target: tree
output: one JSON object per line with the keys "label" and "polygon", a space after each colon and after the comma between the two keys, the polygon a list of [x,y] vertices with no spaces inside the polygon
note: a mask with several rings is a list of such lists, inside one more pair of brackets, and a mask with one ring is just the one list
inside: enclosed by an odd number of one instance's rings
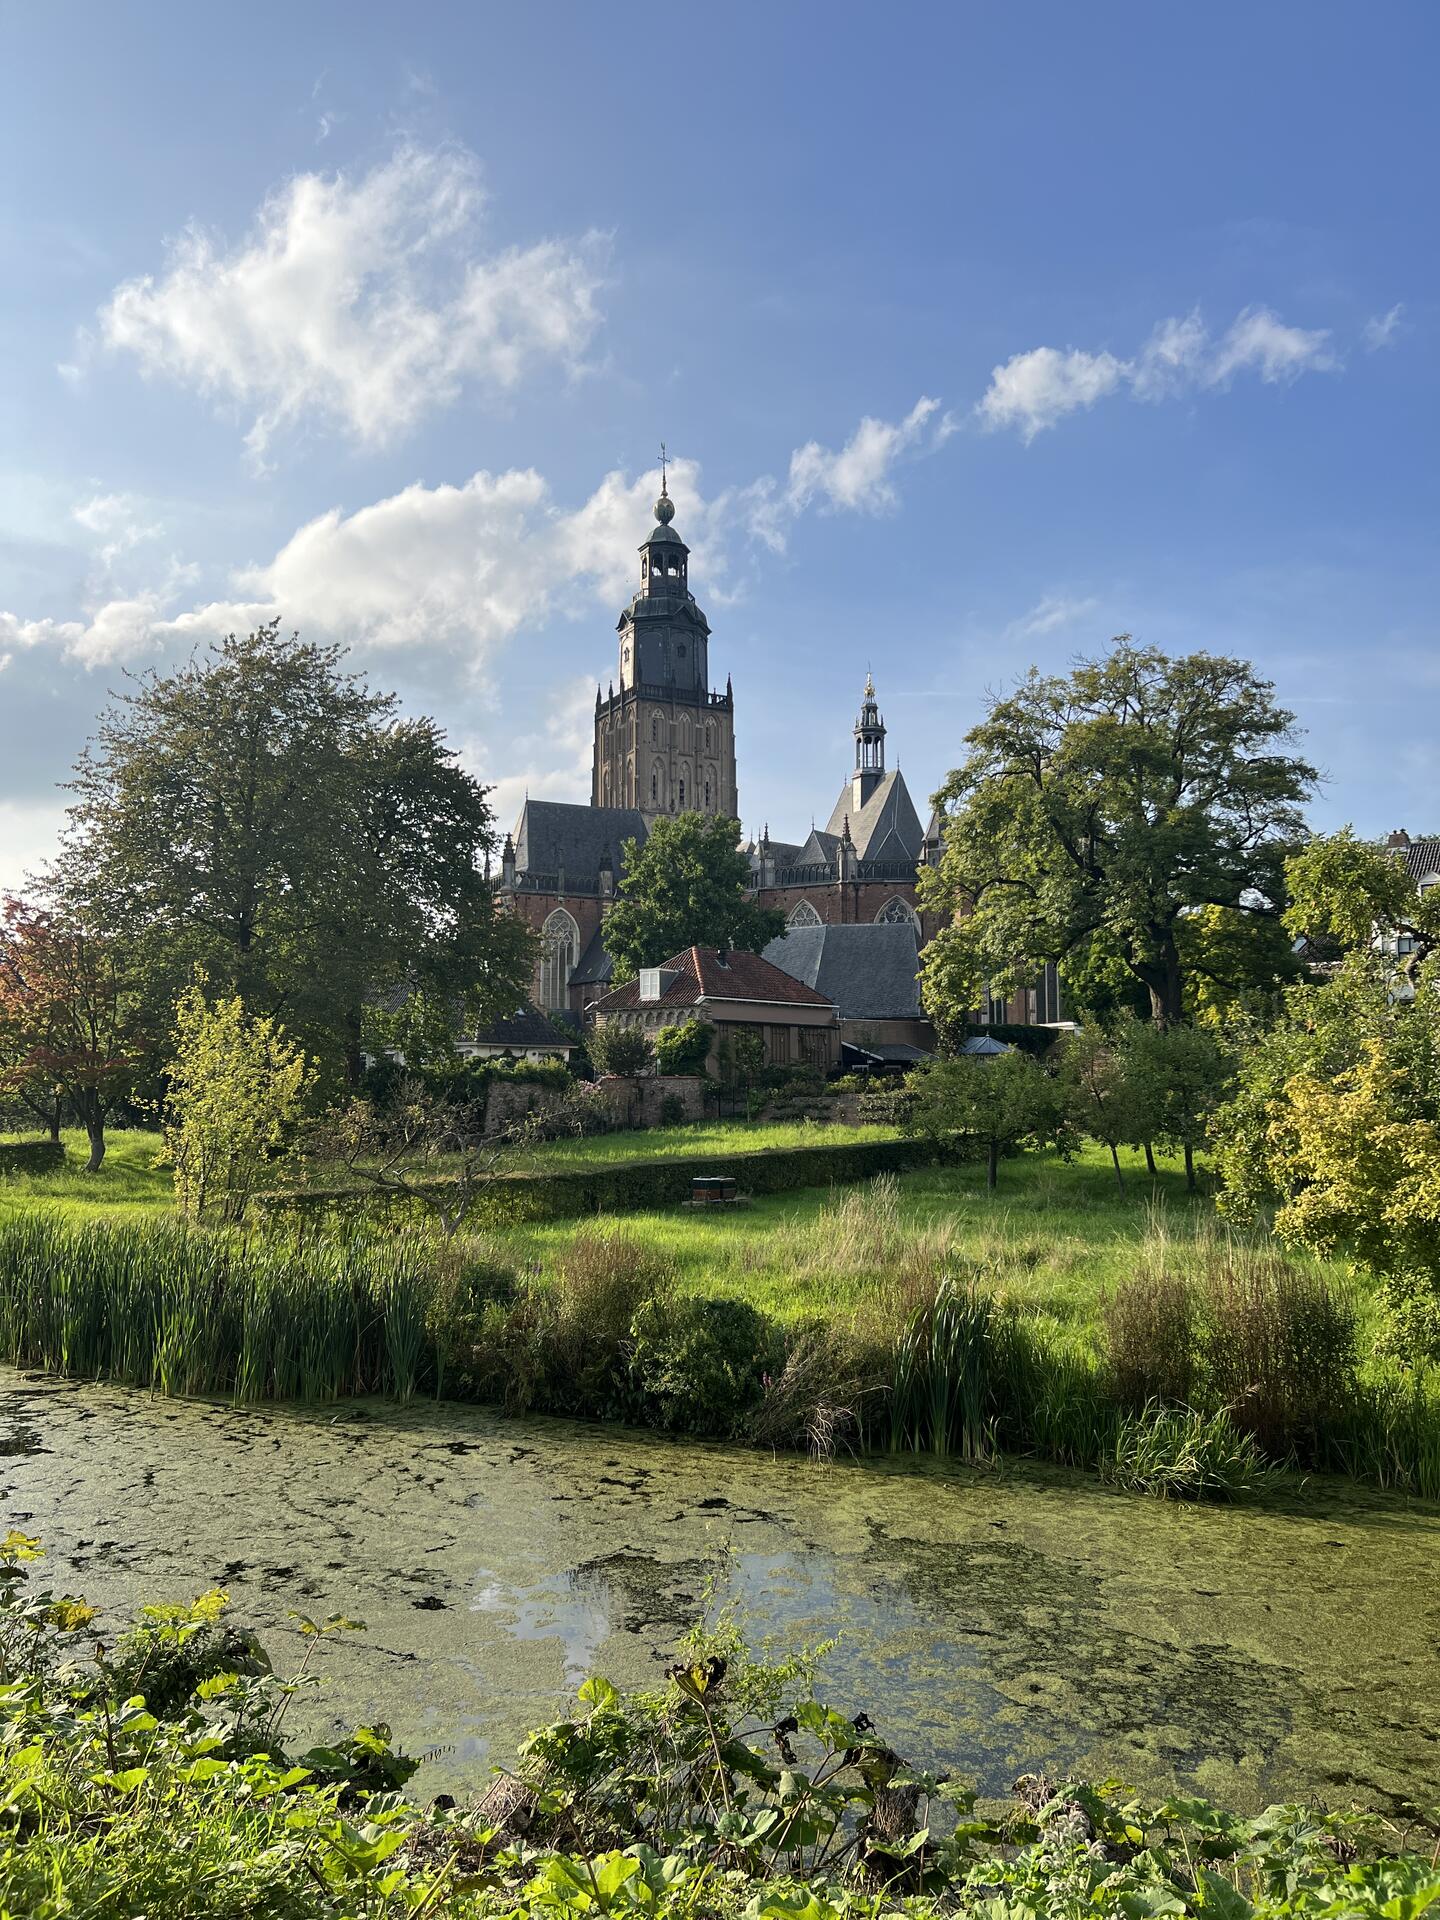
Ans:
{"label": "tree", "polygon": [[524,998],[530,972],[530,937],[518,920],[499,911],[481,865],[496,843],[485,789],[460,767],[432,721],[398,718],[394,697],[375,694],[342,666],[343,651],[282,639],[273,622],[243,639],[232,636],[172,675],[145,674],[106,712],[78,770],[58,882],[89,923],[127,937],[144,961],[153,1005],[169,1007],[200,965],[220,994],[238,995],[252,1012],[276,1017],[331,1069],[359,1073],[361,1011],[368,996],[404,984],[469,999],[480,1013],[502,1013]]}
{"label": "tree", "polygon": [[297,1151],[301,1126],[317,1083],[315,1069],[272,1016],[250,1017],[238,995],[208,1003],[202,974],[180,995],[175,1014],[175,1053],[167,1069],[169,1089],[166,1105],[165,1158],[172,1167],[180,1211],[194,1220],[218,1219],[231,1224],[241,1219],[262,1175],[273,1180]]}
{"label": "tree", "polygon": [[1124,1194],[1124,1180],[1118,1153],[1119,1145],[1143,1146],[1152,1118],[1143,1101],[1143,1091],[1131,1074],[1124,1048],[1095,1026],[1075,1031],[1064,1039],[1059,1050],[1058,1077],[1063,1111],[1075,1130],[1109,1147],[1118,1190]]}
{"label": "tree", "polygon": [[1141,1143],[1183,1153],[1187,1186],[1192,1193],[1196,1188],[1194,1155],[1206,1142],[1211,1119],[1224,1096],[1231,1070],[1225,1052],[1213,1032],[1190,1025],[1162,1029],[1131,1019],[1121,1031],[1120,1047]]}
{"label": "tree", "polygon": [[[384,1195],[403,1197],[431,1214],[446,1238],[453,1238],[465,1224],[485,1192],[504,1169],[514,1147],[539,1133],[540,1114],[535,1113],[496,1129],[487,1128],[483,1107],[437,1094],[417,1076],[407,1076],[383,1106],[363,1098],[353,1098],[334,1114],[316,1139],[315,1158],[343,1170],[349,1179]],[[550,1133],[581,1130],[578,1124],[564,1127],[553,1110],[544,1115]]]}
{"label": "tree", "polygon": [[921,874],[922,905],[949,921],[925,952],[922,990],[935,1017],[948,1018],[978,1004],[984,983],[1006,994],[1031,982],[1046,962],[1062,962],[1102,934],[1128,975],[1145,990],[1155,1024],[1170,1025],[1183,1017],[1187,986],[1183,927],[1187,916],[1208,905],[1228,909],[1245,929],[1276,918],[1284,907],[1283,862],[1302,836],[1299,804],[1314,783],[1314,768],[1283,750],[1292,738],[1293,716],[1274,704],[1272,687],[1243,662],[1201,653],[1175,659],[1121,637],[1108,655],[1051,678],[1034,671],[966,736],[970,754],[935,796],[944,819],[941,863]]}
{"label": "tree", "polygon": [[1348,825],[1332,836],[1318,836],[1288,861],[1286,875],[1290,901],[1284,920],[1289,933],[1322,950],[1328,944],[1343,954],[1365,951],[1394,938],[1401,972],[1411,990],[1427,958],[1440,946],[1440,886],[1421,893],[1410,877],[1401,853],[1360,840]]}
{"label": "tree", "polygon": [[53,1113],[52,1137],[57,1138],[61,1106],[68,1106],[85,1128],[90,1148],[88,1171],[97,1173],[106,1154],[105,1125],[114,1108],[131,1095],[144,1060],[149,1036],[128,955],[117,941],[93,934],[78,921],[9,896],[0,909],[0,1088],[18,1093],[36,1110]]}
{"label": "tree", "polygon": [[657,819],[643,848],[634,840],[625,843],[620,895],[605,920],[604,937],[618,983],[632,977],[642,967],[655,966],[691,945],[757,952],[784,931],[784,913],[760,907],[745,897],[750,867],[738,847],[739,825],[734,819],[689,812]]}
{"label": "tree", "polygon": [[654,1063],[655,1050],[649,1034],[642,1028],[617,1019],[595,1021],[588,1038],[588,1050],[592,1063],[599,1073],[626,1078],[636,1078],[648,1072]]}
{"label": "tree", "polygon": [[1277,1233],[1316,1254],[1351,1253],[1377,1274],[1388,1307],[1393,1343],[1409,1356],[1440,1360],[1440,958],[1431,958],[1414,979],[1413,997],[1396,993],[1400,970],[1386,956],[1363,949],[1349,956],[1328,985],[1296,987],[1287,994],[1284,1017],[1241,1055],[1234,1094],[1213,1123],[1223,1211],[1246,1221],[1273,1205]]}
{"label": "tree", "polygon": [[934,1061],[908,1077],[904,1130],[939,1139],[960,1135],[975,1140],[986,1149],[988,1189],[997,1188],[999,1158],[1028,1142],[1042,1143],[1056,1136],[1061,1122],[1055,1082],[1031,1055],[1015,1049],[989,1058],[965,1056]]}

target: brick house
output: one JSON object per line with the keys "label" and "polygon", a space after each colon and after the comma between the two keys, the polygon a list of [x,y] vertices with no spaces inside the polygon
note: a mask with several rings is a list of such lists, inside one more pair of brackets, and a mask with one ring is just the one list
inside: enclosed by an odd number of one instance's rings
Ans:
{"label": "brick house", "polygon": [[836,1002],[759,955],[693,946],[598,997],[590,1010],[594,1018],[638,1026],[652,1034],[660,1028],[699,1019],[717,1029],[708,1066],[718,1065],[722,1039],[747,1031],[762,1039],[765,1065],[807,1065],[828,1073],[840,1063],[840,1015]]}

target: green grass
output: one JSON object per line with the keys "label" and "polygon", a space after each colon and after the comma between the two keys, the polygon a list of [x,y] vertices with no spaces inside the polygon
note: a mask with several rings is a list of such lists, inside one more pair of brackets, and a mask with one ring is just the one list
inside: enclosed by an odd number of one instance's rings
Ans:
{"label": "green grass", "polygon": [[161,1146],[160,1134],[149,1131],[112,1131],[107,1137],[107,1154],[99,1174],[91,1175],[84,1170],[90,1146],[82,1130],[68,1130],[62,1135],[68,1156],[65,1169],[42,1175],[0,1174],[0,1219],[38,1207],[82,1217],[112,1220],[135,1219],[174,1211],[174,1194],[170,1169],[155,1165]]}
{"label": "green grass", "polygon": [[[933,1274],[945,1263],[990,1266],[1006,1296],[1039,1313],[1078,1345],[1094,1346],[1100,1297],[1129,1276],[1138,1244],[1158,1209],[1178,1234],[1213,1219],[1213,1201],[1187,1193],[1180,1164],[1163,1159],[1152,1179],[1140,1153],[1122,1153],[1127,1191],[1118,1194],[1107,1150],[1087,1145],[1069,1161],[1033,1154],[1002,1163],[997,1193],[987,1193],[983,1164],[969,1164],[899,1176],[894,1218],[877,1222],[869,1186],[762,1196],[746,1209],[693,1212],[680,1208],[625,1214],[617,1223],[665,1257],[688,1290],[742,1298],[781,1321],[865,1310],[903,1296],[907,1277]],[[170,1171],[157,1165],[158,1134],[116,1131],[99,1175],[84,1172],[85,1136],[67,1132],[68,1166],[53,1174],[0,1176],[0,1220],[37,1207],[79,1218],[118,1220],[161,1217],[174,1211]],[[894,1136],[893,1129],[729,1120],[555,1142],[527,1150],[521,1164],[557,1168],[595,1166],[645,1158],[713,1156],[719,1172],[730,1154]],[[488,1235],[504,1260],[551,1269],[579,1222],[526,1225]],[[1362,1332],[1375,1315],[1368,1296],[1362,1299]]]}
{"label": "green grass", "polygon": [[763,1123],[731,1119],[693,1123],[674,1127],[596,1135],[576,1140],[558,1140],[530,1148],[517,1155],[515,1165],[557,1171],[646,1160],[664,1160],[712,1154],[719,1156],[801,1147],[850,1144],[898,1137],[898,1129],[886,1126],[833,1124],[808,1121]]}

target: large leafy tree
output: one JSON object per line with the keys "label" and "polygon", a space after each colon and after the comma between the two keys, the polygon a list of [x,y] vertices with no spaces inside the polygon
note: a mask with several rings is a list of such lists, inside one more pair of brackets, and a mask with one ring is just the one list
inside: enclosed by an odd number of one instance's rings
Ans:
{"label": "large leafy tree", "polygon": [[904,1130],[939,1139],[962,1137],[985,1149],[988,1189],[996,1189],[1000,1158],[1029,1144],[1042,1145],[1059,1136],[1063,1123],[1056,1082],[1031,1056],[1017,1049],[992,1057],[956,1057],[934,1061],[909,1076]]}
{"label": "large leafy tree", "polygon": [[739,826],[734,819],[688,812],[657,819],[645,844],[626,842],[620,896],[604,921],[604,944],[612,957],[616,980],[629,979],[640,967],[655,966],[690,945],[758,952],[784,930],[784,916],[779,910],[762,908],[744,896],[750,869],[738,846]]}
{"label": "large leafy tree", "polygon": [[105,1126],[113,1110],[130,1096],[144,1066],[149,1038],[135,971],[122,945],[49,908],[36,907],[11,896],[0,906],[0,1088],[17,1094],[38,1111],[49,1105],[57,1134],[60,1112],[67,1107],[85,1128],[90,1147],[89,1172],[99,1171],[106,1151]]}
{"label": "large leafy tree", "polygon": [[921,875],[922,903],[949,921],[926,951],[923,972],[926,1001],[938,1018],[952,1018],[978,1003],[985,982],[1006,993],[1030,982],[1047,961],[1063,961],[1097,941],[1146,995],[1153,1021],[1166,1026],[1184,1018],[1187,994],[1185,921],[1211,906],[1235,916],[1233,931],[1276,919],[1284,908],[1283,863],[1304,834],[1300,808],[1316,777],[1314,769],[1290,752],[1294,716],[1275,705],[1272,687],[1245,662],[1201,653],[1176,659],[1121,637],[1107,655],[1057,677],[1033,672],[966,736],[970,754],[935,796],[945,824],[941,864]]}
{"label": "large leafy tree", "polygon": [[400,718],[394,697],[375,693],[344,667],[342,650],[283,638],[273,622],[244,638],[233,636],[171,675],[146,674],[105,712],[73,782],[77,797],[57,877],[90,922],[122,934],[143,956],[153,1001],[168,1008],[200,966],[218,996],[239,995],[250,1012],[276,1018],[326,1065],[358,1069],[361,1007],[372,992],[414,985],[474,1002],[476,1013],[508,1011],[524,997],[530,968],[529,935],[498,909],[482,867],[496,840],[486,790],[459,766],[433,721]]}
{"label": "large leafy tree", "polygon": [[1349,825],[1331,836],[1318,836],[1290,860],[1287,867],[1289,906],[1284,920],[1289,931],[1323,953],[1328,945],[1342,954],[1364,951],[1391,940],[1396,941],[1398,965],[1411,990],[1427,958],[1440,947],[1440,886],[1422,893],[1409,876],[1402,852],[1361,840]]}

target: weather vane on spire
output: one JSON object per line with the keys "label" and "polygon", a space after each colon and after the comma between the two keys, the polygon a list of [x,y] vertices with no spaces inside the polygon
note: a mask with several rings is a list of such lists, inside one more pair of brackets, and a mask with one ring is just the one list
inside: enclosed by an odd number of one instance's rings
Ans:
{"label": "weather vane on spire", "polygon": [[667,491],[667,472],[668,458],[666,444],[663,440],[660,444],[660,459],[662,471],[662,482],[661,491],[663,496]]}

